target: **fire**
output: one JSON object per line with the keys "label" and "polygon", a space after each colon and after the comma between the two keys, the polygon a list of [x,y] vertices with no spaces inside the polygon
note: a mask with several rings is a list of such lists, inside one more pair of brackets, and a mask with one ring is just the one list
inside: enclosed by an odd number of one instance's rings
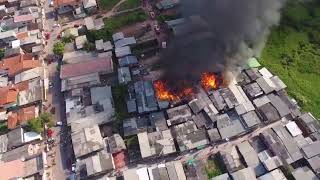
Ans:
{"label": "fire", "polygon": [[168,90],[167,90],[166,86],[164,82],[159,80],[154,82],[154,86],[156,91],[156,96],[157,94],[158,99],[162,100],[166,100],[173,101],[178,99],[178,96],[175,95]]}
{"label": "fire", "polygon": [[158,99],[160,100],[171,101],[175,101],[183,99],[181,98],[189,97],[193,95],[193,88],[189,87],[186,87],[181,90],[177,92],[174,92],[170,90],[166,87],[166,83],[162,81],[159,80],[154,82],[154,86],[156,93]]}
{"label": "fire", "polygon": [[218,82],[216,77],[214,73],[213,73],[206,72],[202,74],[201,77],[201,83],[204,89],[205,88],[207,90],[212,89],[216,89],[218,86]]}

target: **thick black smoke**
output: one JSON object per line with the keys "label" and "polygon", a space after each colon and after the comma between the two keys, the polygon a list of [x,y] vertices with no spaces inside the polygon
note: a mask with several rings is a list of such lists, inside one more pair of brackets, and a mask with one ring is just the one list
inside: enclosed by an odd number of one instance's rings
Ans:
{"label": "thick black smoke", "polygon": [[181,0],[181,7],[183,15],[187,22],[173,30],[178,33],[169,44],[168,48],[164,50],[161,56],[161,60],[164,65],[164,73],[162,78],[168,82],[170,87],[176,87],[181,82],[191,84],[198,81],[203,72],[223,72],[227,70],[236,71],[238,67],[244,64],[245,60],[252,56],[258,56],[261,49],[262,49],[268,34],[271,27],[278,24],[280,17],[280,12],[285,0]]}

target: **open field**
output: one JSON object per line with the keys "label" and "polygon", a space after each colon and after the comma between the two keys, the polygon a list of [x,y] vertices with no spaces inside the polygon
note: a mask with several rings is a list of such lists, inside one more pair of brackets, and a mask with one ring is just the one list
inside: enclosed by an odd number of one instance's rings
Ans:
{"label": "open field", "polygon": [[287,5],[284,9],[280,26],[274,28],[271,33],[267,42],[266,46],[263,51],[260,60],[263,65],[270,69],[273,73],[277,75],[287,84],[289,95],[296,99],[303,109],[303,110],[312,112],[317,118],[320,118],[320,36],[320,5],[319,1],[311,3],[303,4],[293,0],[288,2]]}

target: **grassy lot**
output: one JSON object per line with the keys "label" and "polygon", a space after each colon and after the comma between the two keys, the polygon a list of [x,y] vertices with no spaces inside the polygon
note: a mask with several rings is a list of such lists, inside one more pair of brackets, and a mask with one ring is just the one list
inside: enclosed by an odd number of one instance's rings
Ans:
{"label": "grassy lot", "polygon": [[118,11],[122,11],[124,10],[136,8],[140,6],[141,4],[141,0],[126,0],[126,1],[120,4],[118,8]]}
{"label": "grassy lot", "polygon": [[0,122],[0,135],[7,133],[9,131],[7,127],[7,123],[5,122]]}
{"label": "grassy lot", "polygon": [[290,0],[284,9],[280,26],[276,27],[272,30],[271,34],[263,51],[260,59],[262,64],[270,69],[273,73],[278,75],[287,85],[289,95],[296,99],[303,109],[303,110],[312,112],[316,117],[320,118],[320,93],[319,89],[320,85],[320,3],[318,2],[303,4],[294,0]]}
{"label": "grassy lot", "polygon": [[123,85],[118,85],[113,87],[112,88],[112,92],[115,109],[115,115],[116,121],[118,125],[122,125],[122,122],[124,119],[129,117],[129,115],[127,111],[126,103],[127,91],[127,86]]}
{"label": "grassy lot", "polygon": [[87,36],[87,37],[90,42],[94,42],[95,40],[102,39],[107,40],[111,40],[112,36],[112,34],[116,32],[121,28],[127,26],[132,25],[139,22],[145,21],[147,18],[147,16],[144,11],[140,10],[138,11],[136,11],[128,13],[124,15],[108,18],[104,19],[105,26],[104,28],[100,30],[96,30],[88,31]]}
{"label": "grassy lot", "polygon": [[220,175],[223,174],[223,170],[219,167],[217,160],[215,159],[212,160],[208,159],[205,165],[205,170],[209,180],[210,179],[212,178]]}
{"label": "grassy lot", "polygon": [[99,0],[98,2],[99,6],[101,9],[106,11],[110,10],[119,2],[121,1],[119,0]]}

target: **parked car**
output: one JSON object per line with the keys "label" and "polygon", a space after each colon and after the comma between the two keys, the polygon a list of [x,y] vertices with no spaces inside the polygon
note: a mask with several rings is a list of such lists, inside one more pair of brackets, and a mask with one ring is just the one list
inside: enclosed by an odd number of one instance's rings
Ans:
{"label": "parked car", "polygon": [[62,122],[61,121],[57,121],[59,122],[56,122],[56,126],[62,126]]}

